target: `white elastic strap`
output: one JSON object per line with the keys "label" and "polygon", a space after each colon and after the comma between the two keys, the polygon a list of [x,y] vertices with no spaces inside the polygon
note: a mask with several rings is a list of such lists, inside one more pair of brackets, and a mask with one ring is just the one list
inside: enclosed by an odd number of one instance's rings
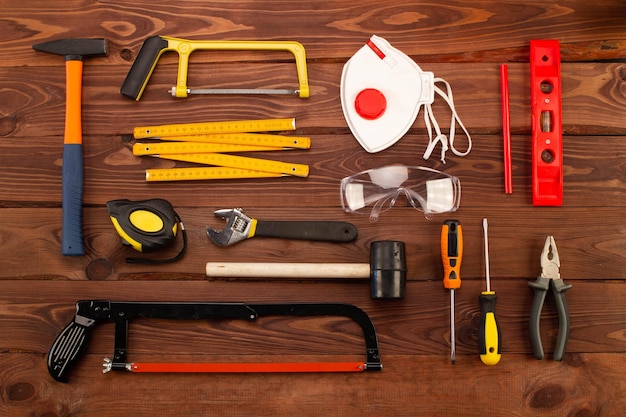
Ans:
{"label": "white elastic strap", "polygon": [[[429,138],[429,142],[426,150],[423,156],[425,160],[429,159],[437,143],[441,142],[442,147],[441,152],[441,161],[445,164],[445,153],[448,149],[448,141],[446,136],[442,133],[433,113],[431,104],[425,105],[424,118],[428,133]],[[436,136],[433,140],[433,135],[432,133],[433,127],[436,133]]]}
{"label": "white elastic strap", "polygon": [[[456,156],[464,156],[468,155],[472,147],[472,140],[469,133],[460,119],[454,105],[452,90],[448,82],[440,78],[435,78],[434,83],[440,82],[445,84],[446,88],[445,92],[435,85],[434,90],[437,94],[443,98],[448,105],[452,113],[449,134],[449,142],[444,134],[442,134],[434,116],[431,105],[425,106],[424,116],[429,135],[429,143],[423,157],[428,160],[438,142],[442,142],[441,161],[445,164],[445,153],[449,148]],[[468,145],[466,151],[462,152],[458,151],[454,146],[455,130],[456,122],[460,125],[468,140]],[[434,128],[437,135],[433,141],[432,137],[432,129]]]}

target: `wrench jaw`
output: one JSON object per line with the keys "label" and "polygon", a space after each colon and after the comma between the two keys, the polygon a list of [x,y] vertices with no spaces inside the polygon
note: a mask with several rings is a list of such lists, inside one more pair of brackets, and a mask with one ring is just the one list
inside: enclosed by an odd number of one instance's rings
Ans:
{"label": "wrench jaw", "polygon": [[215,216],[225,219],[226,225],[222,231],[217,231],[209,227],[206,228],[207,235],[213,243],[219,246],[229,246],[237,243],[250,237],[250,231],[254,220],[243,214],[242,209],[234,209],[222,209],[214,212]]}

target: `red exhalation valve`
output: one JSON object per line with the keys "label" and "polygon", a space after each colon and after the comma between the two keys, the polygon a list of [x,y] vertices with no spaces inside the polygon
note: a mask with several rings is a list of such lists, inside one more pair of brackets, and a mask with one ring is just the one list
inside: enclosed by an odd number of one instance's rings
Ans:
{"label": "red exhalation valve", "polygon": [[533,206],[561,206],[563,191],[562,132],[561,103],[560,56],[559,42],[554,40],[531,40],[530,45],[532,132],[532,184]]}
{"label": "red exhalation valve", "polygon": [[358,114],[365,119],[370,120],[374,120],[380,117],[385,111],[387,107],[386,99],[383,93],[376,89],[370,88],[366,88],[358,94],[355,100],[355,108]]}

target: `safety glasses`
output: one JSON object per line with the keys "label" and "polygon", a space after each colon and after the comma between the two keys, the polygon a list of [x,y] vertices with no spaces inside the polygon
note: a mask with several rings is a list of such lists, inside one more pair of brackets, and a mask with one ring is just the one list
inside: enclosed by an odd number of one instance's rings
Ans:
{"label": "safety glasses", "polygon": [[391,165],[383,167],[367,170],[345,178],[341,182],[341,196],[342,206],[345,211],[351,213],[364,213],[371,206],[370,221],[376,221],[380,213],[389,209],[404,195],[407,205],[423,212],[427,218],[431,218],[433,214],[457,211],[460,204],[461,186],[458,178],[427,167],[396,165]]}

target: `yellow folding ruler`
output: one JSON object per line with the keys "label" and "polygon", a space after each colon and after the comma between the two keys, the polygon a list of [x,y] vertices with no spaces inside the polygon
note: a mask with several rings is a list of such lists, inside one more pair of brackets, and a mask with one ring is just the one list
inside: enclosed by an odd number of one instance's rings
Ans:
{"label": "yellow folding ruler", "polygon": [[155,126],[136,127],[133,131],[133,135],[135,139],[151,138],[165,138],[179,136],[238,133],[273,132],[292,130],[296,130],[295,118],[280,119],[246,120],[180,124],[174,124]]}
{"label": "yellow folding ruler", "polygon": [[134,138],[143,138],[160,139],[160,142],[139,143],[133,144],[133,154],[139,156],[147,155],[159,158],[208,165],[203,167],[154,169],[146,170],[146,181],[165,181],[248,178],[268,178],[286,176],[307,177],[309,172],[308,165],[290,163],[265,159],[246,157],[226,154],[230,152],[273,151],[310,148],[310,137],[286,137],[278,135],[254,133],[258,132],[295,130],[295,119],[269,119],[264,120],[217,122],[138,127],[134,129]]}

